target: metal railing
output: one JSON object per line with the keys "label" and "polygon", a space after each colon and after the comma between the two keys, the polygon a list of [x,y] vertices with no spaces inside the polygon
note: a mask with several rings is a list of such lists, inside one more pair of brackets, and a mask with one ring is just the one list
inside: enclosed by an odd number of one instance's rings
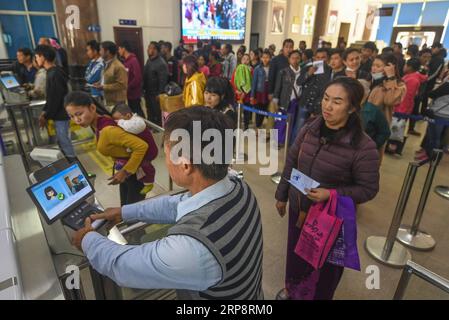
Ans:
{"label": "metal railing", "polygon": [[408,261],[403,272],[395,294],[393,300],[403,300],[412,276],[413,275],[418,277],[436,287],[448,293],[449,293],[449,280],[446,279],[417,264],[411,261]]}

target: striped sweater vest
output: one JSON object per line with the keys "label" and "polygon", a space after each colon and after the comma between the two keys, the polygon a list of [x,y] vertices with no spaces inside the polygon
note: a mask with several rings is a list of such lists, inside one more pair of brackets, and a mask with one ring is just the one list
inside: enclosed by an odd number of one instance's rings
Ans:
{"label": "striped sweater vest", "polygon": [[223,276],[221,282],[203,292],[183,290],[178,290],[178,299],[183,300],[263,300],[262,277],[263,246],[262,227],[260,211],[256,198],[246,183],[236,178],[230,178],[234,185],[233,190],[227,195],[213,201],[184,217],[173,227],[169,231],[169,235],[183,235],[192,237],[201,242],[214,255],[221,267]]}

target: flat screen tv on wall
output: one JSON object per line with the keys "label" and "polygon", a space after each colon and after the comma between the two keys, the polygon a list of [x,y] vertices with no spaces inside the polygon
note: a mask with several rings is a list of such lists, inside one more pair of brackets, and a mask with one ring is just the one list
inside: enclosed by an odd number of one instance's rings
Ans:
{"label": "flat screen tv on wall", "polygon": [[243,42],[245,37],[247,6],[247,0],[181,0],[182,37],[186,43],[195,43],[198,39],[203,40],[215,39],[215,40]]}

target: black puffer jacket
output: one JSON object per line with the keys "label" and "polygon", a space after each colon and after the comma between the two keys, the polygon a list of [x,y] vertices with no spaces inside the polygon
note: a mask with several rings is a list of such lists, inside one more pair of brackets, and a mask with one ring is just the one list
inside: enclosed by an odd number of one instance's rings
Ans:
{"label": "black puffer jacket", "polygon": [[297,82],[298,86],[302,87],[302,93],[299,102],[299,106],[306,108],[308,112],[314,115],[321,115],[321,104],[324,93],[324,89],[331,80],[332,69],[325,65],[323,74],[309,76],[308,71],[312,66],[305,67],[301,70],[301,74]]}

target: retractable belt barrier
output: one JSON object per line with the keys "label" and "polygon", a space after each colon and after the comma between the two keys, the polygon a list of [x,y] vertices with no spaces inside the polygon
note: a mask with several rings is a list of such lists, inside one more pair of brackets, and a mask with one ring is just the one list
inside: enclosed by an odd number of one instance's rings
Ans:
{"label": "retractable belt barrier", "polygon": [[[278,114],[265,111],[254,108],[246,105],[238,104],[237,108],[238,116],[238,123],[237,154],[237,159],[239,159],[241,146],[240,141],[241,118],[241,114],[242,110],[256,114],[261,115],[279,120],[283,120],[286,121],[286,135],[284,149],[284,158],[286,163],[289,150],[289,141],[291,130],[291,116],[289,115]],[[282,172],[278,172],[271,176],[271,181],[276,184],[280,184],[282,177]]]}
{"label": "retractable belt barrier", "polygon": [[444,126],[449,126],[449,118],[448,120],[444,119],[434,119],[430,117],[426,116],[418,115],[413,115],[401,113],[394,113],[394,115],[393,116],[399,119],[411,120],[420,121],[425,121],[434,124]]}

